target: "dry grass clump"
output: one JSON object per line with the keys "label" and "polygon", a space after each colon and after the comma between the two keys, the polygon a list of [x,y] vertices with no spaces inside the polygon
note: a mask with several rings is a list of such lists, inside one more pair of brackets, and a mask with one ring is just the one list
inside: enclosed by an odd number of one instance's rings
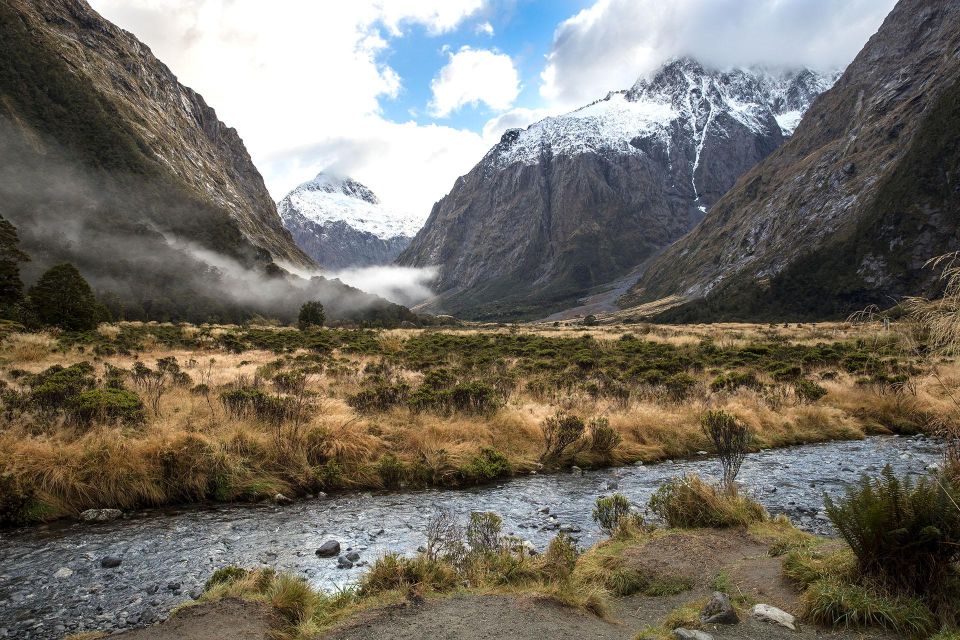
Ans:
{"label": "dry grass clump", "polygon": [[650,509],[670,527],[681,528],[706,528],[744,527],[768,519],[768,515],[763,507],[748,497],[734,494],[707,482],[695,475],[689,475],[673,479],[662,485],[650,498]]}

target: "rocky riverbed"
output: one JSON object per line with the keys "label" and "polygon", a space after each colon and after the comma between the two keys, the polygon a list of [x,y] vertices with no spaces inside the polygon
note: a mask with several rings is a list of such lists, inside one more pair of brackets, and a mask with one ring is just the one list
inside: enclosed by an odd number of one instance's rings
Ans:
{"label": "rocky riverbed", "polygon": [[[717,461],[704,455],[698,459],[556,475],[532,475],[502,484],[472,489],[347,494],[299,502],[288,506],[262,505],[145,512],[106,523],[66,523],[0,533],[0,638],[54,638],[85,630],[110,630],[149,624],[165,617],[174,606],[199,594],[205,581],[216,568],[230,564],[245,566],[267,565],[306,576],[315,586],[332,589],[356,580],[368,562],[388,551],[411,553],[424,543],[424,528],[434,511],[446,508],[465,517],[471,511],[495,511],[503,517],[506,530],[543,548],[559,529],[567,531],[587,547],[601,536],[590,515],[596,497],[619,490],[643,510],[651,493],[668,478],[690,472],[713,476],[720,470]],[[740,476],[741,484],[773,513],[786,513],[799,527],[824,535],[831,532],[823,508],[823,493],[839,494],[863,472],[875,475],[888,463],[899,473],[922,474],[940,458],[940,446],[926,438],[873,437],[862,441],[840,442],[766,451],[748,456]],[[340,543],[342,557],[317,557],[316,550],[329,539]],[[355,553],[356,562],[348,569],[344,556]]]}

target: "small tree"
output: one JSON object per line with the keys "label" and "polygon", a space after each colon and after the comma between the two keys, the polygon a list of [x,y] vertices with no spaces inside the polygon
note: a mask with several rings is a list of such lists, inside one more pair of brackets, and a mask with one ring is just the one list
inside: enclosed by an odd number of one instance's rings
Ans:
{"label": "small tree", "polygon": [[43,325],[59,327],[66,330],[79,331],[95,328],[102,316],[102,311],[96,300],[88,283],[74,266],[68,263],[64,263],[55,266],[46,271],[29,291],[29,304],[37,321]]}
{"label": "small tree", "polygon": [[735,481],[747,452],[751,437],[749,430],[732,414],[722,410],[710,410],[701,416],[701,425],[705,433],[710,439],[720,459],[723,475],[723,486],[729,494],[735,495],[737,490]]}
{"label": "small tree", "polygon": [[553,461],[558,460],[567,448],[578,442],[585,432],[585,425],[583,419],[579,417],[560,410],[555,415],[548,418],[542,423],[541,428],[544,441],[544,451],[540,459],[546,461]]}
{"label": "small tree", "polygon": [[301,306],[298,318],[298,326],[302,332],[314,327],[322,327],[325,322],[325,313],[323,305],[318,301],[308,301]]}
{"label": "small tree", "polygon": [[0,216],[0,314],[7,316],[13,315],[14,309],[23,300],[23,284],[20,278],[19,264],[29,260],[28,256],[18,248],[18,237],[16,229],[12,224]]}

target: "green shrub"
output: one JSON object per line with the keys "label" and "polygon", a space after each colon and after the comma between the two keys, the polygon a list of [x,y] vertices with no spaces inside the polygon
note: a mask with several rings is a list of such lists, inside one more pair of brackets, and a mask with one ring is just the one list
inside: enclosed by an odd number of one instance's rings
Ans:
{"label": "green shrub", "polygon": [[719,376],[712,381],[710,385],[710,389],[715,392],[724,391],[734,391],[740,388],[747,388],[757,390],[761,389],[763,385],[757,378],[755,373],[751,371],[749,372],[733,372]]}
{"label": "green shrub", "polygon": [[666,378],[663,383],[669,395],[673,400],[678,402],[686,399],[697,385],[697,379],[690,375],[685,373],[676,373]]}
{"label": "green shrub", "polygon": [[427,380],[410,396],[409,405],[416,411],[433,411],[445,414],[458,413],[485,415],[495,412],[502,404],[502,400],[497,390],[488,384],[476,381],[458,383],[451,386],[438,388],[434,381]]}
{"label": "green shrub", "polygon": [[472,551],[480,553],[490,553],[497,552],[503,548],[502,528],[503,522],[498,514],[491,512],[471,512],[469,521],[466,531],[466,537]]}
{"label": "green shrub", "polygon": [[630,514],[631,506],[629,500],[622,494],[617,493],[610,496],[603,496],[596,499],[595,507],[592,513],[593,520],[598,523],[602,531],[608,535],[612,534],[620,524],[622,520]]}
{"label": "green shrub", "polygon": [[93,366],[86,362],[81,362],[65,368],[60,365],[55,365],[30,378],[28,383],[31,388],[30,395],[31,402],[40,409],[48,411],[60,411],[72,409],[76,397],[82,392],[94,388],[96,383]]}
{"label": "green shrub", "polygon": [[605,461],[609,461],[612,457],[613,451],[622,443],[622,436],[616,429],[610,426],[607,418],[600,417],[590,420],[587,428],[590,436],[590,445],[591,451],[599,456]]}
{"label": "green shrub", "polygon": [[732,495],[721,489],[705,482],[695,475],[689,475],[681,478],[675,478],[661,485],[651,497],[649,504],[651,511],[661,518],[671,527],[701,527],[720,528],[746,526],[766,519],[767,515],[762,506],[746,497]]}
{"label": "green shrub", "polygon": [[110,388],[86,390],[77,395],[73,409],[73,415],[77,421],[83,424],[90,424],[96,421],[118,421],[128,425],[142,424],[146,417],[144,404],[137,394],[129,390]]}
{"label": "green shrub", "polygon": [[376,465],[376,469],[382,483],[385,488],[398,488],[406,476],[406,466],[392,454],[387,453],[380,457]]}
{"label": "green shrub", "polygon": [[791,381],[800,378],[803,374],[802,368],[798,365],[786,365],[775,369],[773,372],[774,379],[779,382]]}
{"label": "green shrub", "polygon": [[492,448],[483,448],[480,453],[463,466],[460,471],[461,476],[473,482],[488,482],[511,475],[512,468],[508,458],[498,451]]}
{"label": "green shrub", "polygon": [[359,413],[364,414],[387,411],[404,403],[409,395],[409,385],[401,382],[391,384],[384,381],[380,381],[370,388],[365,389],[347,398],[347,403]]}
{"label": "green shrub", "polygon": [[583,419],[579,417],[560,410],[555,415],[545,419],[541,425],[541,431],[544,442],[544,449],[540,459],[546,461],[556,461],[572,446],[579,442],[584,434],[586,428]]}
{"label": "green shrub", "polygon": [[909,478],[898,479],[889,466],[874,480],[864,475],[856,486],[849,488],[845,497],[837,501],[825,495],[826,512],[834,526],[856,555],[859,574],[877,580],[890,589],[922,595],[933,601],[949,592],[956,578],[956,564],[960,559],[960,491],[949,482],[936,478],[922,478],[915,482]]}
{"label": "green shrub", "polygon": [[411,587],[420,587],[439,592],[452,591],[463,582],[451,564],[438,559],[434,559],[422,554],[410,559],[396,554],[388,554],[375,561],[368,571],[361,579],[359,585],[359,595],[369,596],[395,590],[407,589]]}
{"label": "green shrub", "polygon": [[277,390],[283,393],[294,393],[302,389],[306,381],[306,375],[301,371],[292,371],[288,372],[282,372],[278,373],[273,377],[272,382]]}
{"label": "green shrub", "polygon": [[794,389],[797,396],[801,401],[815,403],[829,392],[822,386],[813,381],[807,379],[801,378],[794,383]]}
{"label": "green shrub", "polygon": [[228,566],[217,569],[206,582],[204,586],[204,591],[208,591],[214,587],[219,585],[232,583],[244,578],[250,573],[247,570],[233,565]]}
{"label": "green shrub", "polygon": [[0,471],[0,525],[18,525],[25,524],[29,519],[28,512],[34,501],[34,489],[30,486],[25,484],[11,473]]}

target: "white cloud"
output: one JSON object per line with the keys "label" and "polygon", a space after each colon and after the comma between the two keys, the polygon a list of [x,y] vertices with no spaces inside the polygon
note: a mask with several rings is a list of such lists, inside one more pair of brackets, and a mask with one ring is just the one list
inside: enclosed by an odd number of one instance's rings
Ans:
{"label": "white cloud", "polygon": [[772,65],[804,65],[824,68],[845,67],[875,31],[896,0],[669,0],[598,0],[560,25],[555,32],[554,43],[541,78],[541,96],[555,104],[577,106],[603,95],[610,90],[628,87],[640,76],[649,72],[672,55],[691,55],[720,67],[761,63]]}
{"label": "white cloud", "polygon": [[518,107],[500,114],[485,123],[482,132],[483,138],[491,144],[498,142],[503,133],[512,128],[524,128],[544,118],[561,113],[558,108],[537,108],[533,109]]}
{"label": "white cloud", "polygon": [[491,37],[495,34],[494,28],[490,22],[484,22],[476,25],[475,29],[475,33],[479,35],[485,35]]}
{"label": "white cloud", "polygon": [[406,25],[421,24],[434,34],[449,31],[480,10],[485,0],[355,0],[336,4],[303,0],[268,3],[251,0],[91,0],[95,9],[148,44],[185,84],[200,92],[224,122],[238,130],[275,199],[324,168],[323,162],[351,163],[316,150],[339,148],[354,152],[372,145],[378,152],[366,154],[366,161],[353,163],[357,175],[393,207],[426,215],[433,202],[447,192],[454,179],[467,171],[484,152],[480,135],[451,128],[390,123],[382,117],[379,101],[402,91],[402,78],[381,59],[390,42]]}
{"label": "white cloud", "polygon": [[489,50],[475,49],[465,46],[454,53],[450,53],[448,62],[430,84],[433,95],[430,107],[436,117],[445,117],[463,106],[483,103],[495,110],[508,109],[520,93],[520,82],[518,73],[511,58],[505,54]]}

